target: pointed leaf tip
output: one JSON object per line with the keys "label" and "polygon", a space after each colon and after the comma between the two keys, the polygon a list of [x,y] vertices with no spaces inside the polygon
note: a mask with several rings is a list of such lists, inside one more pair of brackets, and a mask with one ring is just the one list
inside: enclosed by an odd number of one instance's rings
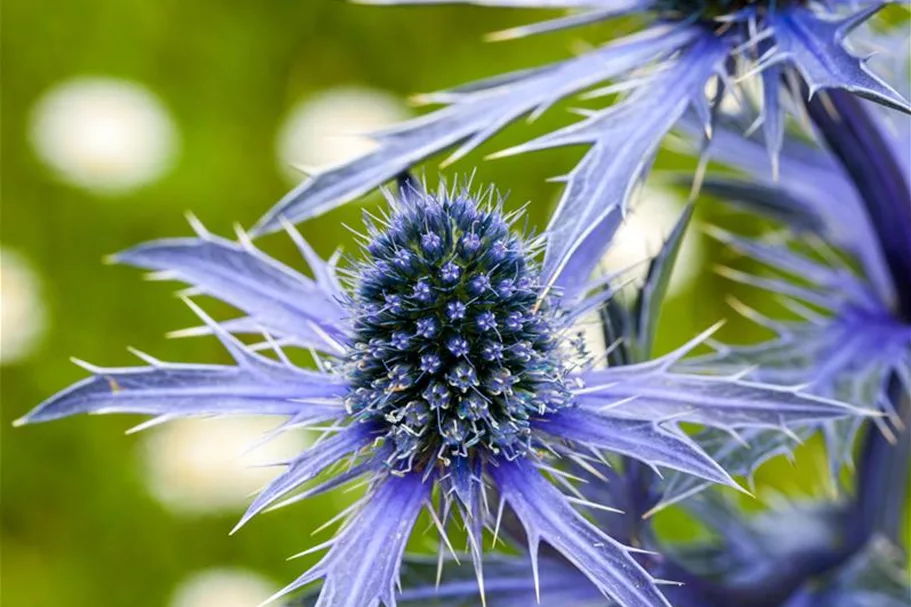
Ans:
{"label": "pointed leaf tip", "polygon": [[658,254],[650,262],[644,283],[638,293],[633,307],[634,333],[640,360],[650,360],[661,308],[668,289],[676,260],[682,247],[682,243],[693,215],[695,205],[691,203],[686,206]]}

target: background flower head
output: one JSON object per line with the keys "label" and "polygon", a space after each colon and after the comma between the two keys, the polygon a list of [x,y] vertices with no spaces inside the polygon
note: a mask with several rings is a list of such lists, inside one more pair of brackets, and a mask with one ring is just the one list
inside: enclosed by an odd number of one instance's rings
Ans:
{"label": "background flower head", "polygon": [[[585,100],[621,93],[620,100],[601,109],[580,109],[581,121],[495,154],[501,156],[568,146],[587,146],[587,152],[568,174],[557,177],[566,187],[549,224],[547,253],[543,262],[546,274],[557,274],[582,251],[603,253],[619,225],[639,182],[644,179],[666,134],[689,112],[697,118],[708,149],[721,103],[728,97],[741,104],[747,103],[747,81],[758,80],[760,113],[756,125],[762,127],[771,164],[777,170],[787,113],[794,113],[806,100],[830,90],[845,90],[903,112],[911,112],[911,105],[897,91],[870,71],[864,60],[851,52],[845,38],[886,4],[865,2],[860,9],[847,2],[722,2],[678,0],[577,0],[467,1],[463,3],[493,6],[578,9],[570,15],[502,32],[496,39],[518,38],[600,22],[628,15],[645,15],[648,23],[642,31],[616,39],[569,60],[492,77],[457,88],[421,96],[420,100],[445,107],[375,134],[376,149],[357,159],[315,174],[280,200],[257,224],[254,233],[279,230],[281,216],[299,222],[356,198],[441,151],[456,148],[444,164],[460,159],[523,114],[535,118],[561,99],[584,92]],[[440,4],[435,0],[374,0],[371,4]]]}

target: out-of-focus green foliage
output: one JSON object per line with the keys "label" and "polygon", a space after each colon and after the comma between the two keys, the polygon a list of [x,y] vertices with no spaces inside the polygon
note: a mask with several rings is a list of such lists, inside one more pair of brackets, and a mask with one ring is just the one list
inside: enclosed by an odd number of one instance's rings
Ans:
{"label": "out-of-focus green foliage", "polygon": [[[312,544],[311,532],[334,513],[337,501],[316,500],[261,517],[232,538],[227,533],[241,513],[187,518],[172,515],[150,496],[139,465],[138,438],[122,432],[139,420],[120,418],[71,419],[43,426],[12,429],[10,423],[48,395],[85,375],[68,361],[71,355],[109,366],[135,364],[124,346],[135,345],[165,360],[224,361],[225,353],[210,339],[165,340],[164,333],[195,321],[166,285],[143,283],[135,270],[102,266],[103,256],[150,238],[190,234],[182,213],[191,209],[215,232],[229,235],[233,221],[249,226],[287,190],[274,159],[274,139],[282,118],[293,103],[311,93],[337,85],[366,85],[405,96],[567,56],[578,39],[555,35],[498,45],[495,49],[480,41],[483,33],[512,25],[530,15],[469,7],[373,8],[331,0],[214,1],[14,0],[3,3],[2,141],[3,247],[21,253],[38,272],[50,323],[41,348],[27,360],[2,368],[2,597],[5,605],[35,607],[166,606],[176,585],[193,571],[217,566],[244,567],[263,573],[278,583],[291,580],[316,557],[286,563],[283,558]],[[60,81],[79,76],[107,76],[139,82],[160,97],[177,123],[182,147],[174,169],[157,182],[125,196],[100,196],[60,183],[38,160],[28,140],[29,115],[40,96]],[[475,174],[476,183],[496,182],[515,206],[530,200],[530,222],[542,228],[560,187],[544,180],[567,170],[578,151],[568,150],[483,163]],[[686,295],[670,300],[659,341],[660,349],[679,344],[720,317],[731,316],[722,296],[734,287],[713,276],[707,269]],[[358,225],[359,207],[352,205],[300,227],[321,254],[353,243],[342,223]],[[570,117],[559,107],[534,126],[517,125],[446,174],[470,171],[483,155]],[[785,487],[798,484],[787,465],[773,465],[769,474]],[[265,246],[290,262],[295,259],[283,238],[271,237]],[[734,322],[726,337],[743,340],[753,335],[745,322]],[[658,169],[692,167],[691,162],[664,155]],[[668,531],[686,536],[685,523],[669,518]],[[703,222],[720,212],[710,207],[696,212]],[[595,28],[585,33],[595,42],[606,33]],[[703,244],[712,255],[719,253],[710,242]]]}

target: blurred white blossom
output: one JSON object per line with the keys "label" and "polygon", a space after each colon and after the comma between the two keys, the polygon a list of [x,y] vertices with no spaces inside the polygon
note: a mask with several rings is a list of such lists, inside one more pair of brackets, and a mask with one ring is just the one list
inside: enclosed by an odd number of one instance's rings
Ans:
{"label": "blurred white blossom", "polygon": [[25,359],[34,352],[45,332],[46,324],[46,311],[41,295],[38,277],[25,259],[17,253],[6,249],[0,249],[0,365]]}
{"label": "blurred white blossom", "polygon": [[276,143],[276,154],[281,170],[294,184],[302,179],[300,169],[323,168],[353,159],[374,149],[375,144],[365,135],[375,130],[390,126],[407,118],[409,113],[403,101],[389,93],[362,87],[340,87],[324,91],[305,98],[291,109],[280,128]]}
{"label": "blurred white blossom", "polygon": [[269,580],[253,572],[241,569],[209,569],[195,574],[179,585],[168,607],[251,607],[260,604],[272,595],[277,589]]}
{"label": "blurred white blossom", "polygon": [[265,438],[282,422],[274,417],[253,418],[188,419],[176,420],[148,430],[141,448],[148,486],[152,494],[174,513],[191,515],[225,511],[241,511],[249,503],[251,494],[257,491],[283,470],[280,466],[266,465],[287,461],[298,455],[307,446],[308,436],[305,431],[293,430],[281,433],[264,442]]}
{"label": "blurred white blossom", "polygon": [[31,128],[31,139],[38,156],[65,181],[98,193],[116,194],[128,191],[158,179],[173,164],[178,144],[178,133],[170,115],[156,96],[138,84],[111,78],[77,78],[60,84],[48,91],[38,102],[33,112]]}
{"label": "blurred white blossom", "polygon": [[[607,271],[614,272],[635,266],[635,269],[624,275],[630,278],[644,279],[648,266],[648,260],[659,252],[664,242],[675,226],[685,205],[681,198],[668,189],[647,185],[639,196],[613,240],[602,264]],[[682,242],[680,252],[676,260],[668,290],[668,296],[672,297],[686,289],[698,275],[703,259],[703,253],[696,230],[691,225]]]}

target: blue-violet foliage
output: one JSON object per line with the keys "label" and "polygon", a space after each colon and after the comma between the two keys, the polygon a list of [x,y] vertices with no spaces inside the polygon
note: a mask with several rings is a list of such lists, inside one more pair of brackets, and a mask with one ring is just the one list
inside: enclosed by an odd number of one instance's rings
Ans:
{"label": "blue-violet foliage", "polygon": [[[483,534],[507,513],[522,528],[534,578],[543,580],[537,553],[542,542],[581,572],[596,590],[624,607],[669,605],[651,576],[633,556],[635,549],[608,536],[575,508],[598,505],[572,493],[565,471],[554,466],[557,458],[584,468],[606,452],[690,474],[713,483],[736,485],[729,475],[675,425],[688,421],[726,430],[749,427],[776,429],[863,413],[835,401],[729,377],[670,373],[669,369],[691,346],[665,357],[636,364],[598,368],[579,360],[571,330],[582,314],[600,305],[611,291],[544,287],[561,283],[559,275],[545,282],[536,259],[538,241],[527,241],[512,230],[519,214],[506,215],[493,189],[480,196],[461,189],[431,193],[407,184],[397,196],[390,196],[388,215],[367,221],[362,260],[352,260],[343,270],[318,258],[293,227],[286,226],[311,267],[313,280],[266,256],[243,237],[237,243],[214,236],[197,224],[197,237],[155,241],[118,254],[116,260],[174,277],[245,312],[245,316],[219,323],[188,302],[234,357],[234,365],[176,364],[143,355],[146,366],[114,369],[84,365],[93,375],[48,399],[22,421],[39,422],[84,412],[125,412],[152,415],[156,423],[185,416],[265,414],[288,418],[281,430],[317,424],[325,433],[256,497],[240,524],[275,503],[302,499],[363,477],[369,488],[332,539],[310,550],[329,548],[321,560],[280,594],[323,580],[318,607],[371,607],[396,605],[396,587],[406,541],[425,506],[447,545],[447,528],[455,516],[464,524],[480,592],[484,597]],[[301,347],[321,352],[318,371],[292,365],[282,348]],[[235,338],[232,333],[264,333],[277,355],[271,358]]]}
{"label": "blue-violet foliage", "polygon": [[[514,38],[602,22],[623,16],[640,16],[643,29],[564,61],[501,75],[453,89],[422,96],[422,100],[445,107],[375,135],[376,149],[367,155],[315,174],[283,198],[261,221],[256,232],[280,230],[282,217],[295,222],[310,218],[365,193],[441,151],[455,147],[450,162],[467,154],[509,123],[528,113],[534,118],[561,99],[585,92],[588,98],[623,92],[621,100],[600,110],[583,109],[583,120],[500,153],[504,155],[567,146],[587,146],[587,152],[568,174],[559,178],[566,186],[546,232],[549,243],[543,263],[546,277],[552,277],[567,265],[600,258],[620,223],[636,185],[646,174],[665,135],[690,111],[697,119],[706,141],[711,140],[721,100],[729,94],[745,98],[744,84],[759,79],[761,105],[757,125],[761,124],[769,157],[776,166],[784,135],[786,110],[821,92],[847,91],[903,112],[911,111],[910,102],[880,78],[847,46],[847,35],[889,3],[873,0],[450,0],[487,6],[562,9],[576,9],[571,14],[499,33],[497,39]],[[442,0],[367,0],[372,4],[440,4]],[[574,277],[588,278],[576,270]]]}

